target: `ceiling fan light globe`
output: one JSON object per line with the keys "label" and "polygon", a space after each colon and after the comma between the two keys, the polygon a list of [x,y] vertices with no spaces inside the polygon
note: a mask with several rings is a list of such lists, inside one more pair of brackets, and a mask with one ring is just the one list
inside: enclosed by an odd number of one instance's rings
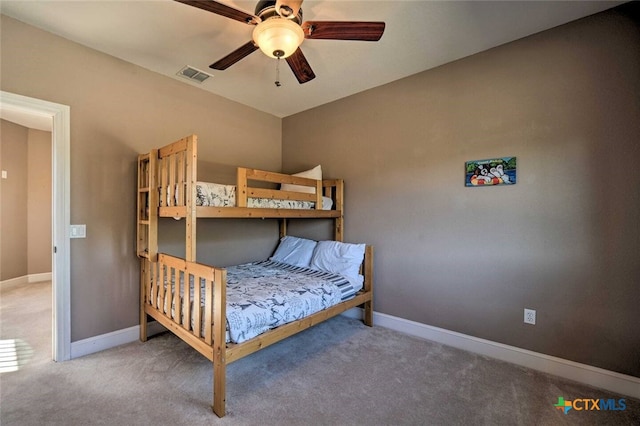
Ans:
{"label": "ceiling fan light globe", "polygon": [[274,58],[285,58],[293,54],[304,40],[304,33],[301,26],[291,20],[282,18],[271,18],[260,23],[254,28],[253,35],[253,40],[259,47],[265,55]]}

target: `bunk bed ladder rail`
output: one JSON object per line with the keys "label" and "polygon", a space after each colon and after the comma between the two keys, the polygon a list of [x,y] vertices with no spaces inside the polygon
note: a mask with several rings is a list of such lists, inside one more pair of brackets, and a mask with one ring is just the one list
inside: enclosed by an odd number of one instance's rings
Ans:
{"label": "bunk bed ladder rail", "polygon": [[157,184],[157,150],[153,150],[148,154],[138,155],[138,173],[137,196],[137,232],[136,253],[140,259],[148,258],[155,262],[157,254],[158,199]]}

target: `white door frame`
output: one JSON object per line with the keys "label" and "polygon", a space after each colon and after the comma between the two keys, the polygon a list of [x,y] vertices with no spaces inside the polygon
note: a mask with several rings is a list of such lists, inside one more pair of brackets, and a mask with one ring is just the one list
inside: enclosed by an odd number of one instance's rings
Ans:
{"label": "white door frame", "polygon": [[2,109],[25,113],[42,117],[50,117],[52,121],[52,194],[53,205],[52,214],[52,273],[53,299],[52,356],[54,361],[60,361],[69,360],[71,356],[70,315],[70,241],[69,237],[70,215],[70,107],[65,105],[50,102],[2,91],[0,91],[0,102]]}

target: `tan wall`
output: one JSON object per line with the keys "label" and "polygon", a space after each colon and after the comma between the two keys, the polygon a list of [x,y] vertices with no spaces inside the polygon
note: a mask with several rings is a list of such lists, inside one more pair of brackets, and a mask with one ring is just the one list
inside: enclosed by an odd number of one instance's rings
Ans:
{"label": "tan wall", "polygon": [[[199,135],[201,159],[209,162],[281,170],[281,119],[211,94],[183,82],[168,78],[3,16],[0,29],[2,90],[71,106],[71,223],[87,225],[87,239],[71,239],[71,340],[76,341],[138,324],[138,288],[139,264],[135,255],[135,191],[137,155],[192,133]],[[277,239],[277,227],[269,223],[262,227],[244,244],[236,243],[236,250],[226,252],[222,238],[231,233],[239,241],[247,233],[240,224],[220,223],[209,226],[218,233],[198,240],[210,253],[198,252],[199,260],[215,264],[232,263],[237,258],[260,258],[269,254]],[[180,232],[177,242],[169,241],[166,247],[181,249],[183,236]]]}
{"label": "tan wall", "polygon": [[3,250],[0,253],[0,262],[3,266],[0,281],[35,274],[51,272],[52,263],[51,252],[51,133],[27,128],[9,121],[1,120],[2,142],[2,170],[6,170],[8,178],[0,182],[3,187],[2,198],[2,210],[5,214],[1,216],[2,231],[1,236]]}
{"label": "tan wall", "polygon": [[0,229],[0,243],[1,247],[0,264],[0,281],[26,276],[28,272],[27,241],[28,226],[27,215],[27,173],[28,151],[28,128],[0,119],[0,169],[7,171],[7,179],[0,179],[0,208],[1,212]]}
{"label": "tan wall", "polygon": [[[640,162],[640,23],[629,18],[623,8],[594,16],[290,117],[283,119],[283,169],[289,172],[320,161],[326,176],[346,179],[346,240],[376,245],[376,311],[391,315],[640,377],[640,309],[640,176],[636,167]],[[464,187],[464,161],[504,156],[518,156],[518,184],[509,187],[469,188]],[[523,308],[537,309],[537,326],[523,325]],[[629,5],[638,17],[639,3]]]}
{"label": "tan wall", "polygon": [[28,167],[27,198],[27,243],[28,273],[33,274],[48,273],[52,271],[52,180],[52,137],[51,132],[32,129],[28,131]]}

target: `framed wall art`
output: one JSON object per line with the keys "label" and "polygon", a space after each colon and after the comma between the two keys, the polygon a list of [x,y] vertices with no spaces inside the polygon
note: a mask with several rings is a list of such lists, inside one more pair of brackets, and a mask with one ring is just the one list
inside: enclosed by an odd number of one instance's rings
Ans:
{"label": "framed wall art", "polygon": [[470,187],[508,185],[516,184],[516,157],[503,157],[483,160],[466,161],[465,165],[466,172],[465,179],[465,186]]}

